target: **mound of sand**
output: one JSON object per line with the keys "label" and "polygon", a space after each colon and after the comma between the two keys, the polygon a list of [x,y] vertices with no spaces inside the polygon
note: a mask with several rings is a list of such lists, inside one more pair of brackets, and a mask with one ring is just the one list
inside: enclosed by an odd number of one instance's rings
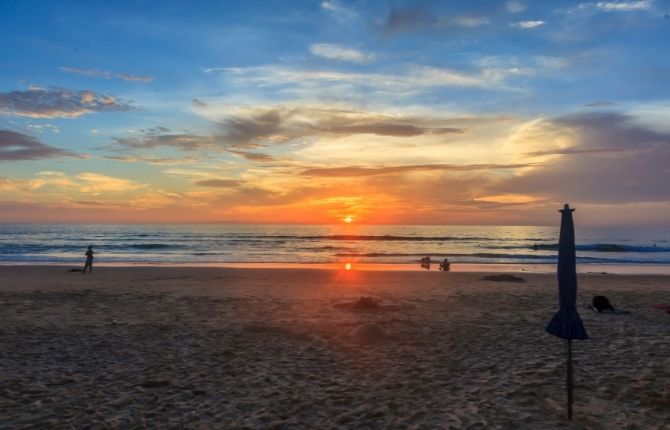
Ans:
{"label": "mound of sand", "polygon": [[349,332],[349,336],[351,339],[364,344],[377,344],[386,342],[391,339],[387,332],[379,324],[373,323],[366,323],[356,327]]}
{"label": "mound of sand", "polygon": [[376,311],[381,310],[382,306],[379,301],[371,297],[361,296],[358,300],[335,304],[334,306],[337,308],[353,311]]}
{"label": "mound of sand", "polygon": [[414,308],[412,304],[406,302],[394,303],[391,304],[387,303],[383,303],[381,299],[369,296],[362,296],[356,300],[333,304],[335,308],[355,312],[376,312],[397,311],[401,311]]}

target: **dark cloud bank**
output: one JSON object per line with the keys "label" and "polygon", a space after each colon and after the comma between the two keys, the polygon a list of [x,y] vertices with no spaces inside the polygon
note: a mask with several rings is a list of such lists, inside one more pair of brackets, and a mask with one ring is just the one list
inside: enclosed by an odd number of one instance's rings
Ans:
{"label": "dark cloud bank", "polygon": [[24,91],[13,91],[0,94],[0,114],[36,118],[74,118],[85,114],[97,112],[124,111],[131,110],[133,106],[113,96],[88,90],[77,91],[57,88],[44,88],[34,87]]}
{"label": "dark cloud bank", "polygon": [[578,138],[575,147],[554,151],[543,151],[535,154],[545,155],[549,154],[562,155],[558,159],[545,163],[542,167],[527,174],[509,179],[497,185],[497,192],[531,193],[550,196],[559,200],[569,200],[597,203],[612,203],[657,202],[670,201],[670,133],[657,131],[640,123],[632,116],[619,113],[582,113],[559,118],[552,121],[553,125],[575,131]]}
{"label": "dark cloud bank", "polygon": [[49,158],[63,156],[78,157],[78,155],[69,151],[47,145],[32,137],[24,134],[8,130],[0,130],[0,161],[7,161],[30,160]]}

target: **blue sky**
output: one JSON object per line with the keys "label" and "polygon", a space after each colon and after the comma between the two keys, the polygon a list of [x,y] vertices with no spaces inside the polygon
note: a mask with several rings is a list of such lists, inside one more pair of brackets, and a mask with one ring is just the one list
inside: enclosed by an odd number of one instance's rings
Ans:
{"label": "blue sky", "polygon": [[330,222],[349,215],[365,223],[484,223],[539,224],[554,220],[551,208],[567,200],[581,205],[586,221],[595,224],[663,224],[669,219],[670,143],[670,66],[670,2],[658,0],[592,2],[284,1],[161,1],[71,2],[5,1],[0,4],[0,186],[0,221],[162,221]]}

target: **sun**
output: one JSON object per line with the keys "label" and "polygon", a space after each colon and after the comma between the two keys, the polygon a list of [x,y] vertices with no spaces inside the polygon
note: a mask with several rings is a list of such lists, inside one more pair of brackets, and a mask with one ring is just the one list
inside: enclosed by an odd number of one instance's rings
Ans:
{"label": "sun", "polygon": [[349,224],[353,222],[353,217],[351,216],[347,216],[343,218],[343,220],[344,222]]}

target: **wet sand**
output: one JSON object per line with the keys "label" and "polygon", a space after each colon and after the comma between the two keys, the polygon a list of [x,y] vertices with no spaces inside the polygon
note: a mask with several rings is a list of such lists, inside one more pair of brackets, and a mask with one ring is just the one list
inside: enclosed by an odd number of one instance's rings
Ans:
{"label": "wet sand", "polygon": [[[519,274],[525,283],[485,281],[482,273],[399,272],[291,269],[181,268],[96,268],[92,275],[67,272],[63,266],[46,267],[0,267],[0,428],[152,428],[401,429],[405,428],[504,429],[663,429],[670,424],[670,315],[651,305],[670,302],[670,277],[654,275],[580,275],[579,301],[586,305],[595,294],[606,295],[615,306],[632,311],[627,315],[605,315],[582,309],[581,313],[591,340],[574,342],[575,384],[574,422],[565,421],[565,343],[543,331],[557,307],[555,275]],[[361,296],[370,297],[375,306],[357,306]]]}

